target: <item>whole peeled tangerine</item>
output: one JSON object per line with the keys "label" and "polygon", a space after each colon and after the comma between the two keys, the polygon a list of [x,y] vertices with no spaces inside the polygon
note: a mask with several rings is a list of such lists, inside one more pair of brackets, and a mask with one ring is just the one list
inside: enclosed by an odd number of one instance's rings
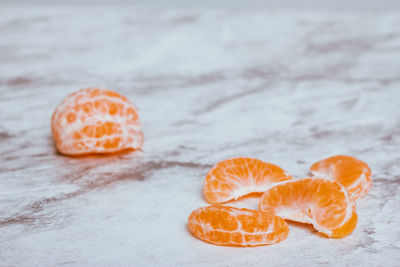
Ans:
{"label": "whole peeled tangerine", "polygon": [[61,104],[56,108],[51,121],[52,132],[58,151],[63,154],[70,155],[98,154],[111,153],[131,149],[137,150],[142,148],[143,144],[143,135],[137,109],[127,98],[113,91],[94,88],[82,89],[67,96]]}

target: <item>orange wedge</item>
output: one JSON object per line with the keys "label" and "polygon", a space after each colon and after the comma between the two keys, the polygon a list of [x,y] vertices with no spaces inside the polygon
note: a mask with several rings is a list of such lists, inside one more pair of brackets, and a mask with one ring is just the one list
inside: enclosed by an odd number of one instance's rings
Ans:
{"label": "orange wedge", "polygon": [[211,203],[222,203],[233,199],[237,199],[248,194],[257,192],[262,193],[273,183],[291,179],[292,177],[282,169],[279,166],[256,159],[250,158],[239,158],[228,159],[220,162],[210,169],[206,176],[205,184],[203,189],[203,193],[207,201]]}
{"label": "orange wedge", "polygon": [[311,166],[310,170],[312,174],[318,177],[322,177],[334,180],[342,184],[347,189],[354,200],[364,197],[369,191],[372,185],[371,170],[368,165],[364,162],[351,156],[337,155],[338,156],[333,156],[320,161],[316,162]]}
{"label": "orange wedge", "polygon": [[202,240],[216,245],[231,246],[256,246],[274,244],[284,240],[288,236],[289,230],[287,223],[283,219],[276,216],[258,211],[246,209],[241,209],[225,206],[210,206],[197,209],[190,214],[188,221],[188,227],[191,233],[196,237]]}
{"label": "orange wedge", "polygon": [[59,152],[68,155],[100,154],[109,153],[131,149],[140,149],[143,144],[143,135],[136,107],[125,97],[113,91],[93,88],[89,88],[80,90],[69,95],[65,99],[56,109],[52,117],[51,122],[53,137]]}
{"label": "orange wedge", "polygon": [[357,216],[354,203],[345,187],[336,181],[319,178],[306,178],[306,179],[286,181],[273,185],[262,195],[259,206],[260,210],[266,212],[279,216],[286,219],[303,223],[312,224],[315,229],[328,237],[337,238],[343,237],[350,234],[355,228],[357,224]]}

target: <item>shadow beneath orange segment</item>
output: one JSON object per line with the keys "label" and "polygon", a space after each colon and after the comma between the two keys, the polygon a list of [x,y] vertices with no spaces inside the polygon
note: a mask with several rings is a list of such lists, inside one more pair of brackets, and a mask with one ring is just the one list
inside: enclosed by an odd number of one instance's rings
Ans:
{"label": "shadow beneath orange segment", "polygon": [[242,196],[235,200],[236,199],[229,200],[225,202],[217,203],[211,203],[207,201],[204,195],[204,193],[202,193],[203,198],[207,203],[214,204],[224,204],[222,205],[231,204],[237,204],[245,201],[248,200],[260,199],[263,193],[261,192],[255,192]]}
{"label": "shadow beneath orange segment", "polygon": [[299,228],[311,234],[313,234],[317,235],[321,237],[328,238],[327,236],[321,233],[316,230],[315,229],[312,224],[301,223],[299,222],[289,220],[285,220],[291,227],[294,226],[297,228]]}
{"label": "shadow beneath orange segment", "polygon": [[136,152],[140,152],[144,150],[138,149],[128,148],[121,151],[112,152],[100,153],[91,153],[75,155],[71,155],[63,154],[56,150],[56,154],[59,156],[63,156],[65,157],[81,159],[84,158],[100,158],[105,159],[103,158],[108,158],[130,154]]}

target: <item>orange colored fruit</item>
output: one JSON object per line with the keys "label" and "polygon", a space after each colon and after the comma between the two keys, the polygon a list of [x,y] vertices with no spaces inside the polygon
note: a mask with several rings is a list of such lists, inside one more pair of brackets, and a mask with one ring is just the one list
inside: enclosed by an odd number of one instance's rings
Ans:
{"label": "orange colored fruit", "polygon": [[258,211],[246,209],[241,209],[225,206],[214,206],[200,208],[192,212],[188,220],[188,227],[193,235],[202,240],[216,245],[233,246],[255,246],[272,244],[277,243],[285,239],[289,233],[289,229],[287,223],[283,219],[276,216]]}
{"label": "orange colored fruit", "polygon": [[143,144],[143,135],[136,107],[125,97],[113,91],[93,88],[89,88],[80,90],[69,95],[64,100],[56,109],[52,117],[51,123],[53,136],[57,148],[59,152],[67,155],[81,155],[86,154],[109,153],[130,149],[140,149]]}
{"label": "orange colored fruit", "polygon": [[307,178],[305,179],[285,181],[271,186],[261,197],[259,206],[260,210],[276,215],[289,220],[305,223],[312,224],[315,229],[329,237],[336,238],[343,237],[351,233],[355,228],[357,224],[357,216],[354,203],[345,187],[336,181],[319,178]]}
{"label": "orange colored fruit", "polygon": [[250,158],[239,158],[228,159],[220,162],[210,169],[206,176],[205,184],[203,189],[203,193],[207,201],[211,203],[222,203],[233,199],[237,199],[245,195],[256,192],[262,193],[273,183],[291,179],[292,177],[282,169],[279,166],[256,159]]}
{"label": "orange colored fruit", "polygon": [[364,197],[368,192],[372,186],[371,171],[368,165],[364,162],[351,156],[337,155],[338,156],[333,156],[314,163],[311,167],[310,170],[312,174],[318,177],[322,177],[334,180],[340,183],[345,186],[354,200]]}

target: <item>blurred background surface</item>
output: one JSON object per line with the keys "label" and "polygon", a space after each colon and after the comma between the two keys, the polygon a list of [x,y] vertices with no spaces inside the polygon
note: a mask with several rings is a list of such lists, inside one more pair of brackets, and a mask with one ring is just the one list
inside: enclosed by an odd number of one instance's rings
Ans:
{"label": "blurred background surface", "polygon": [[1,2],[9,4],[31,4],[29,5],[46,4],[56,5],[63,4],[76,4],[83,5],[87,4],[94,5],[104,4],[109,5],[137,5],[142,6],[165,7],[209,7],[250,8],[254,8],[303,9],[313,9],[354,10],[367,10],[374,11],[385,10],[390,11],[400,8],[400,2],[396,0],[369,0],[371,1],[355,0],[350,1],[346,0],[334,0],[336,1],[325,0],[249,0],[244,1],[238,0],[204,0],[200,1],[192,0],[188,1],[182,0],[82,0],[32,0],[2,0]]}

